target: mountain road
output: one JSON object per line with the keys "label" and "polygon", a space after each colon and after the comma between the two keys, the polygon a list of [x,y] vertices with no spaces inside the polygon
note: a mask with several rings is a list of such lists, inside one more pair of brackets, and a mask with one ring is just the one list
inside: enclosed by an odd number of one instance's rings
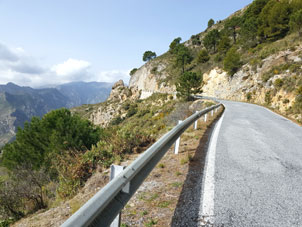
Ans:
{"label": "mountain road", "polygon": [[281,116],[274,113],[263,107],[251,104],[228,101],[221,101],[225,106],[225,112],[217,124],[212,135],[207,155],[200,206],[200,220],[198,226],[302,226],[302,127]]}

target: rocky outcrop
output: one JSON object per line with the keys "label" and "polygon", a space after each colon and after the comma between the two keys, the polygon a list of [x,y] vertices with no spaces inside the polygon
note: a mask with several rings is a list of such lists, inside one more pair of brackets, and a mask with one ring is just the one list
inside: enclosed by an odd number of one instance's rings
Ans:
{"label": "rocky outcrop", "polygon": [[122,102],[126,100],[127,99],[133,100],[137,100],[140,96],[140,91],[136,88],[134,87],[130,88],[124,85],[124,84],[123,80],[120,80],[114,84],[112,88],[111,92],[107,101],[115,101]]}
{"label": "rocky outcrop", "polygon": [[175,94],[176,89],[174,85],[171,85],[164,81],[168,76],[168,75],[165,70],[167,66],[168,65],[164,62],[157,59],[154,59],[144,65],[140,68],[132,75],[129,83],[129,87],[132,89],[136,89],[141,91],[140,98],[140,99],[144,99],[150,96],[154,93],[162,93]]}
{"label": "rocky outcrop", "polygon": [[120,115],[125,114],[125,110],[122,107],[125,101],[132,101],[137,100],[141,96],[141,92],[135,87],[130,88],[124,85],[124,81],[120,80],[114,84],[110,93],[109,97],[106,102],[100,104],[100,106],[95,110],[94,110],[90,116],[90,120],[95,124],[104,127],[108,126],[109,123],[115,118]]}

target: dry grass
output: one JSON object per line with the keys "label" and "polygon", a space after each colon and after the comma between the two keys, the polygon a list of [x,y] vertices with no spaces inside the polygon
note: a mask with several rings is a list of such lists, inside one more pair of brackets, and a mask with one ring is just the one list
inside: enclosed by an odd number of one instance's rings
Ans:
{"label": "dry grass", "polygon": [[[208,115],[208,121],[205,123],[202,118],[198,123],[198,130],[193,130],[192,126],[182,135],[181,140],[179,154],[177,155],[174,154],[174,146],[169,150],[160,163],[151,173],[125,207],[122,213],[122,226],[170,226],[172,222],[172,218],[176,208],[181,203],[180,198],[185,185],[184,185],[188,178],[188,174],[193,165],[199,165],[200,160],[195,153],[201,143],[201,138],[203,138],[203,143],[208,139],[206,133],[212,122],[221,114],[222,110],[221,110],[212,117]],[[206,156],[203,154],[202,158]]]}

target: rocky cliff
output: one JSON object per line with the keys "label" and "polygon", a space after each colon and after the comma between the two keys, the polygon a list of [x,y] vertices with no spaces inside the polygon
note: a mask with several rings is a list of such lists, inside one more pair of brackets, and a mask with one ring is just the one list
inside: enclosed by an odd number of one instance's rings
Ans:
{"label": "rocky cliff", "polygon": [[[262,60],[258,66],[254,67],[252,65],[248,64],[243,65],[241,69],[231,77],[226,72],[219,68],[215,68],[204,74],[204,82],[203,91],[205,96],[211,96],[223,99],[242,101],[252,101],[259,104],[268,104],[273,108],[277,109],[283,114],[287,114],[288,110],[294,105],[296,96],[295,92],[285,86],[281,87],[276,81],[289,81],[291,78],[296,79],[296,72],[291,71],[290,66],[296,66],[300,69],[302,69],[302,46],[300,45],[294,50],[289,50],[281,51]],[[263,78],[273,69],[274,69],[271,76],[267,81],[263,81]],[[301,114],[296,115],[292,114],[292,117],[298,120],[302,120]],[[279,67],[285,66],[284,70],[278,70]],[[270,100],[268,100],[268,95],[270,96]]]}
{"label": "rocky cliff", "polygon": [[159,59],[155,59],[152,61],[148,62],[137,70],[131,77],[129,84],[129,89],[138,89],[141,93],[139,98],[144,99],[150,96],[154,93],[162,93],[175,94],[175,89],[176,91],[175,85],[171,84],[167,81],[165,81],[169,76],[167,69],[169,62]]}
{"label": "rocky cliff", "polygon": [[112,88],[111,92],[106,102],[99,104],[91,113],[89,117],[90,121],[92,121],[94,124],[99,125],[105,127],[115,118],[120,115],[123,117],[126,113],[127,112],[123,107],[123,106],[126,101],[131,101],[129,102],[139,99],[141,96],[141,91],[136,87],[129,87],[125,86],[123,81],[121,80],[120,80],[114,84]]}

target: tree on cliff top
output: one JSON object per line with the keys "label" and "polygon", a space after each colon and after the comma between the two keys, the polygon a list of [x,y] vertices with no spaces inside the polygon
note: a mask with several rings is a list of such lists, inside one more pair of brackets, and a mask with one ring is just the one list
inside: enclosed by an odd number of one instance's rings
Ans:
{"label": "tree on cliff top", "polygon": [[145,53],[143,55],[143,61],[146,61],[144,62],[149,61],[152,59],[156,58],[156,53],[151,51],[145,51]]}

